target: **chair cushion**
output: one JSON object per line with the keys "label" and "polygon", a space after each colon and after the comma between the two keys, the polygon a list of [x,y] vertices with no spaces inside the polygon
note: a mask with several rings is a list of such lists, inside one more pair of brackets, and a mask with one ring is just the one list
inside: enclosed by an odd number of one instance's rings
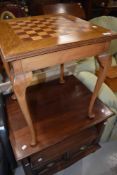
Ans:
{"label": "chair cushion", "polygon": [[83,59],[84,60],[77,61],[77,64],[74,71],[74,75],[75,73],[76,75],[82,71],[86,71],[90,72],[95,73],[95,59],[92,55],[92,57]]}
{"label": "chair cushion", "polygon": [[[107,106],[112,108],[116,110],[117,112],[117,98],[110,88],[104,83],[103,84],[99,92],[99,95],[98,96],[100,100],[104,102]],[[80,73],[76,75],[75,73],[75,75],[85,86],[86,84],[86,86],[89,90],[93,92],[97,79],[97,77],[93,74],[89,72],[80,72]]]}

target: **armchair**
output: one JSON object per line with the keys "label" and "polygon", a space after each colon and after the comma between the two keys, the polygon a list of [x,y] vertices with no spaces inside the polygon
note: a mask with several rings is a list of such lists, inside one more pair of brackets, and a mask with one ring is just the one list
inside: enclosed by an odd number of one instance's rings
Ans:
{"label": "armchair", "polygon": [[[104,82],[103,85],[100,91],[99,95],[99,99],[102,101],[115,112],[115,115],[109,119],[108,120],[105,127],[103,134],[102,133],[101,141],[116,140],[117,140],[117,92],[113,92]],[[88,87],[89,90],[93,91],[96,81],[97,78],[95,74],[97,69],[98,69],[98,65],[94,57],[91,57],[91,58],[81,61],[77,62],[77,64],[74,71],[74,75],[84,84]],[[94,24],[103,26],[103,27],[111,29],[115,31],[117,31],[117,18],[113,17],[109,17],[103,16],[104,17],[99,17],[91,20]],[[112,62],[112,66],[117,66],[117,59],[115,55],[116,55],[117,51],[117,40],[113,40],[115,41],[112,41],[111,46],[109,52],[113,55]]]}

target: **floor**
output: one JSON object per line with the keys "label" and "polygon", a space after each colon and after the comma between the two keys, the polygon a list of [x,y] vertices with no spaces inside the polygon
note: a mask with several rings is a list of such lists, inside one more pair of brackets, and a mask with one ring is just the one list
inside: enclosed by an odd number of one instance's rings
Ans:
{"label": "floor", "polygon": [[[102,148],[96,152],[88,156],[74,164],[68,168],[60,172],[55,174],[56,175],[117,175],[117,142],[109,142],[111,143],[102,144]],[[16,174],[14,175],[25,175],[23,171],[22,167],[20,167],[16,169]]]}

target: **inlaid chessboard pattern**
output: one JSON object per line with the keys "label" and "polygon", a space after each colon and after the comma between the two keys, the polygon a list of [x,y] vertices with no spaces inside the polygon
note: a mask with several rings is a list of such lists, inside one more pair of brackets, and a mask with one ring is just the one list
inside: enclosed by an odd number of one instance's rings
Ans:
{"label": "inlaid chessboard pattern", "polygon": [[79,32],[88,32],[92,30],[91,26],[85,24],[84,26],[82,23],[80,18],[79,20],[81,21],[74,23],[75,22],[62,16],[48,16],[50,17],[36,18],[29,18],[21,20],[12,21],[8,21],[8,23],[10,26],[14,31],[20,38],[20,39],[27,40],[39,40],[47,38],[56,37],[63,35],[67,35]]}

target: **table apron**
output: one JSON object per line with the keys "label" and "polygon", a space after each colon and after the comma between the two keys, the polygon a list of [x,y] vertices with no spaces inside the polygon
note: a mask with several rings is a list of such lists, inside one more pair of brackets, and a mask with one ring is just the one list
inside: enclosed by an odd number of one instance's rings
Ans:
{"label": "table apron", "polygon": [[42,55],[28,58],[24,59],[21,60],[22,66],[24,72],[28,72],[34,70],[40,69],[64,63],[74,60],[82,59],[87,57],[94,56],[101,54],[101,53],[106,51],[109,47],[109,43],[105,42],[107,43],[101,43],[85,46],[69,49],[55,52]]}

